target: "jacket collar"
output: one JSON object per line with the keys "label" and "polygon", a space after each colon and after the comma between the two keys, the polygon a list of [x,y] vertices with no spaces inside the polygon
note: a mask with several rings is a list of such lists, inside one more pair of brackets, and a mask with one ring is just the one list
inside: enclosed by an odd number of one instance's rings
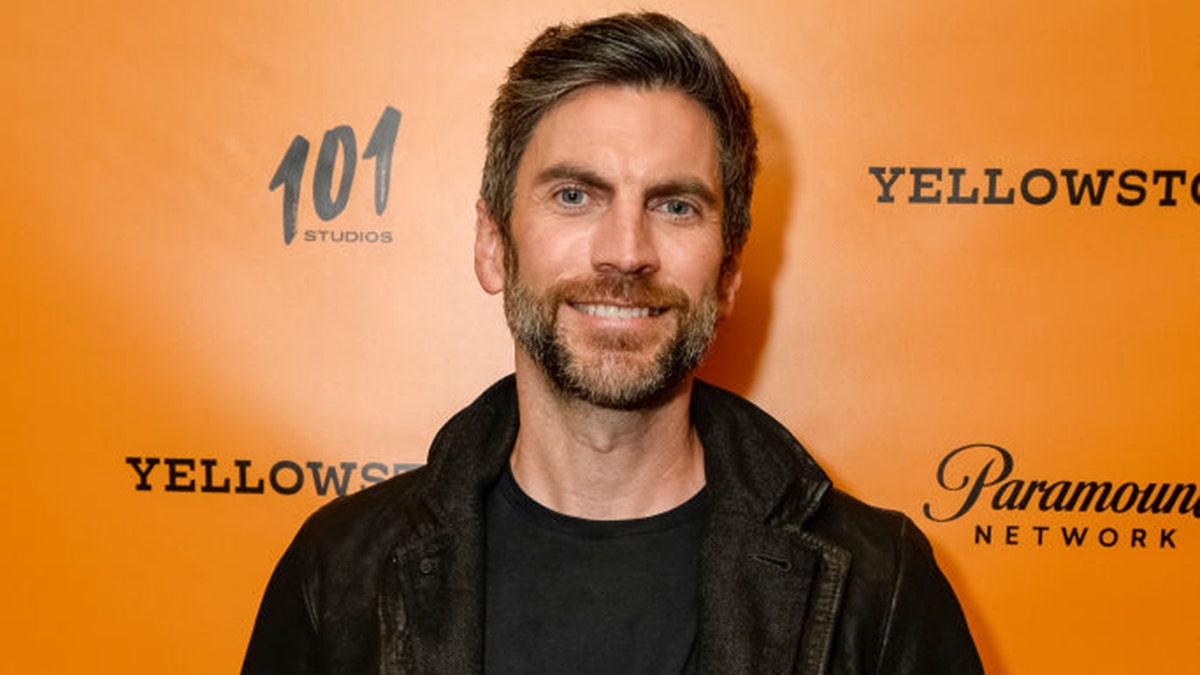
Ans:
{"label": "jacket collar", "polygon": [[[708,489],[714,512],[740,516],[759,522],[786,521],[799,524],[807,520],[817,508],[831,481],[791,434],[769,415],[739,396],[700,381],[694,381],[690,413],[704,449]],[[511,374],[492,385],[469,406],[457,414],[439,431],[430,449],[428,464],[430,479],[425,486],[429,505],[449,523],[481,519],[483,493],[498,477],[514,446],[519,426],[515,377]]]}
{"label": "jacket collar", "polygon": [[698,380],[693,387],[691,414],[704,449],[707,481],[715,509],[765,523],[785,521],[801,524],[813,515],[830,484],[828,477],[793,436],[782,425],[746,399]]}
{"label": "jacket collar", "polygon": [[[701,607],[697,638],[699,672],[824,672],[849,559],[846,552],[800,529],[819,507],[830,481],[789,432],[762,411],[734,394],[696,381],[690,411],[704,447],[711,515],[702,550]],[[515,380],[511,375],[495,384],[442,427],[431,448],[423,489],[425,506],[436,518],[410,533],[392,551],[396,572],[381,587],[381,610],[386,626],[382,657],[385,672],[476,673],[482,663],[483,579],[483,495],[502,470],[514,444],[519,426]]]}

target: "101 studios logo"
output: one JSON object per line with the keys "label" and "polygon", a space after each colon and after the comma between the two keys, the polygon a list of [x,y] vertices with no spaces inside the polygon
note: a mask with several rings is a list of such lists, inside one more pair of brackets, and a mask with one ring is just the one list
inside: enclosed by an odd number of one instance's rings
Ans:
{"label": "101 studios logo", "polygon": [[[333,221],[343,212],[349,202],[358,164],[357,136],[351,126],[343,124],[329,129],[324,133],[312,171],[311,194],[312,208],[323,223]],[[284,244],[290,246],[297,236],[297,219],[311,144],[304,135],[296,135],[283,156],[269,184],[269,190],[273,192],[282,187],[282,225]],[[374,160],[374,207],[376,215],[383,215],[388,203],[392,163],[401,117],[400,111],[391,106],[387,106],[373,129],[362,155],[363,161]],[[393,233],[386,229],[331,227],[316,229],[306,229],[301,233],[303,241],[314,243],[373,244],[390,244],[393,240]],[[334,177],[340,158],[341,174],[335,192]]]}

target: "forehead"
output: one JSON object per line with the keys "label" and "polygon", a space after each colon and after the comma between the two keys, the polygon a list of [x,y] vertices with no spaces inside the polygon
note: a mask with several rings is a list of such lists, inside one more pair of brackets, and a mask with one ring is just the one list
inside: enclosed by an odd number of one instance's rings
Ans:
{"label": "forehead", "polygon": [[665,178],[688,178],[700,180],[716,188],[720,181],[716,133],[707,111],[692,98],[677,90],[627,86],[593,85],[571,93],[544,115],[535,127],[518,168],[518,186],[546,168],[558,164],[578,166],[619,179],[648,181]]}

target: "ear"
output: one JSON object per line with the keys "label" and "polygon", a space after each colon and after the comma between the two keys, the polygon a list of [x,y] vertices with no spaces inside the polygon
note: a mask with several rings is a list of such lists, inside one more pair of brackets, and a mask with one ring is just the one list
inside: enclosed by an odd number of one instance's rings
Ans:
{"label": "ear", "polygon": [[742,271],[740,265],[740,257],[734,257],[727,262],[719,284],[718,295],[718,317],[723,320],[732,314],[735,302],[735,297],[741,285],[742,279]]}
{"label": "ear", "polygon": [[505,278],[504,261],[504,246],[499,227],[492,218],[486,203],[481,199],[476,202],[476,223],[474,253],[474,261],[476,276],[483,290],[490,294],[495,294],[503,291]]}

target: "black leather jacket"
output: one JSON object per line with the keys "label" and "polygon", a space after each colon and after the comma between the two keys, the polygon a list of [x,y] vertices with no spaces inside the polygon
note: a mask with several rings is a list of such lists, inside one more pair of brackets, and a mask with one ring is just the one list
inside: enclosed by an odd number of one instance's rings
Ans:
{"label": "black leather jacket", "polygon": [[[700,672],[717,674],[982,673],[982,666],[954,593],[937,567],[926,539],[904,515],[870,507],[836,490],[810,456],[780,424],[744,399],[697,381],[691,412],[704,448],[711,516],[703,545],[698,640]],[[444,426],[432,444],[428,465],[324,506],[308,519],[277,566],[263,598],[243,666],[243,674],[468,674],[482,671],[484,535],[482,496],[508,459],[518,428],[515,384],[511,376],[497,383]]]}

